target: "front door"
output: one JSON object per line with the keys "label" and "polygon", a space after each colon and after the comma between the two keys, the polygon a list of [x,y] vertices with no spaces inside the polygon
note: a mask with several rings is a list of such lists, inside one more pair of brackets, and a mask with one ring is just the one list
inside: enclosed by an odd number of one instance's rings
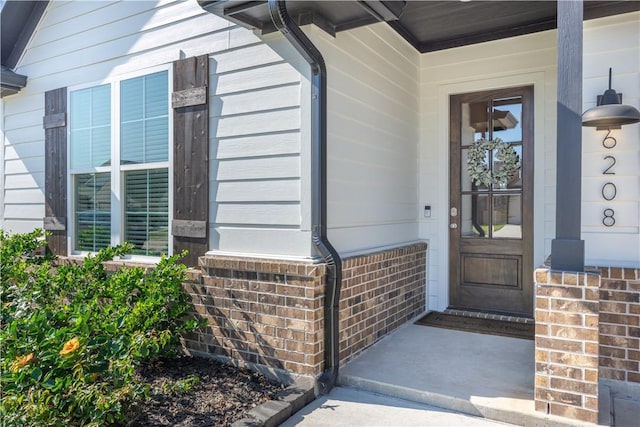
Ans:
{"label": "front door", "polygon": [[533,303],[533,145],[533,86],[522,87],[450,96],[450,207],[449,215],[450,251],[450,308],[517,314],[531,316]]}

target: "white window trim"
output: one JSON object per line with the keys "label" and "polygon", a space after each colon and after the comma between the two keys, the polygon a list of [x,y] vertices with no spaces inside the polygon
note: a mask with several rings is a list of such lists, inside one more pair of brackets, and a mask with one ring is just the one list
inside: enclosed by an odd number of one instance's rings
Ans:
{"label": "white window trim", "polygon": [[[67,237],[67,246],[69,250],[69,257],[83,258],[96,252],[76,251],[74,241],[75,232],[74,209],[75,204],[73,176],[86,173],[98,173],[109,172],[111,176],[111,245],[115,246],[123,242],[122,225],[124,221],[124,214],[120,197],[124,192],[122,175],[127,171],[134,170],[144,170],[166,168],[168,172],[168,255],[173,255],[173,237],[171,231],[173,219],[174,188],[173,177],[174,152],[173,111],[171,104],[171,95],[173,91],[173,64],[165,64],[160,66],[152,67],[102,80],[67,87],[67,116],[70,120],[71,93],[75,91],[102,85],[110,84],[111,108],[111,166],[105,167],[71,169],[71,126],[67,126]],[[163,71],[167,71],[168,99],[168,136],[169,140],[168,155],[168,161],[131,165],[120,165],[120,83],[125,80]],[[157,263],[161,258],[157,256],[135,255],[129,254],[119,259],[143,263]],[[118,188],[117,193],[112,190]],[[116,174],[113,168],[117,168]]]}

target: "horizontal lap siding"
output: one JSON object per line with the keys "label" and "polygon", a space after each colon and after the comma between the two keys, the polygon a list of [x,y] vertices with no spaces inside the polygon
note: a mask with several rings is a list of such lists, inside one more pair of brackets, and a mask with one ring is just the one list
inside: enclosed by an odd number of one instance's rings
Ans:
{"label": "horizontal lap siding", "polygon": [[4,136],[3,144],[0,148],[4,150],[2,159],[3,163],[2,168],[4,175],[4,188],[0,187],[3,191],[1,213],[0,226],[14,232],[22,232],[32,230],[34,224],[41,224],[44,213],[44,131],[42,127],[42,117],[44,113],[43,95],[37,98],[31,96],[28,103],[17,103],[15,113],[12,114],[11,104],[5,102],[3,121],[2,125]]}
{"label": "horizontal lap siding", "polygon": [[301,232],[303,213],[301,203],[303,167],[301,163],[302,119],[301,101],[303,96],[301,76],[297,68],[302,64],[297,54],[280,35],[276,34],[267,37],[265,42],[211,55],[210,70],[211,161],[210,180],[213,195],[211,202],[212,249],[223,251],[237,250],[244,245],[251,247],[244,250],[254,252],[267,250],[271,253],[296,253],[308,251],[309,242],[289,237]]}
{"label": "horizontal lap siding", "polygon": [[[8,231],[17,232],[26,232],[37,226],[42,226],[42,219],[45,215],[44,208],[44,183],[45,179],[44,156],[44,132],[41,126],[34,126],[35,132],[29,132],[29,128],[21,127],[7,127],[5,122],[5,135],[3,147],[4,155],[2,168],[4,176],[3,199],[2,217],[0,221],[0,226]],[[22,135],[22,139],[17,137],[17,144],[10,144],[14,135]],[[39,123],[41,123],[44,110],[39,110]]]}
{"label": "horizontal lap siding", "polygon": [[327,64],[328,104],[328,216],[329,238],[342,254],[415,240],[417,236],[417,155],[418,99],[416,90],[418,83],[418,53],[383,23],[340,33],[333,39],[312,26],[309,34],[322,53]]}
{"label": "horizontal lap siding", "polygon": [[204,11],[193,1],[161,0],[126,2],[51,2],[16,71],[29,76],[28,85],[19,95],[3,98],[4,138],[2,164],[4,175],[2,227],[21,233],[41,226],[44,215],[44,133],[42,126],[44,92],[58,87],[94,84],[161,64],[170,64],[177,59],[205,54],[210,56],[209,106],[210,144],[210,185],[211,228],[219,227],[211,236],[211,249],[245,252],[257,251],[272,252],[278,241],[281,253],[309,255],[308,233],[302,232],[301,186],[304,181],[301,160],[301,71],[307,74],[308,67],[282,37],[276,34],[267,37],[266,43],[253,33]]}

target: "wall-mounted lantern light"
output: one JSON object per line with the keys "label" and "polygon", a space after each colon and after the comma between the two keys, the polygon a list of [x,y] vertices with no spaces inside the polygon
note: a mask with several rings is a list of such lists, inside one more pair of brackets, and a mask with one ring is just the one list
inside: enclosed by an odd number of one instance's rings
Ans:
{"label": "wall-mounted lantern light", "polygon": [[582,126],[595,127],[598,129],[606,129],[619,128],[624,125],[640,122],[640,111],[632,106],[622,104],[622,93],[618,94],[615,90],[611,88],[612,72],[611,67],[609,70],[609,88],[605,91],[603,95],[599,95],[597,99],[597,106],[585,111],[582,116]]}

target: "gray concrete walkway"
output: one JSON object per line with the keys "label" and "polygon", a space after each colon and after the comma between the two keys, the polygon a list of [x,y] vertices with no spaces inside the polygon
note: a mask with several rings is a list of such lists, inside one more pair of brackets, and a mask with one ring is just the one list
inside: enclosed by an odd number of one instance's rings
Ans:
{"label": "gray concrete walkway", "polygon": [[304,427],[321,426],[411,426],[434,427],[504,427],[508,425],[442,409],[435,407],[379,395],[359,390],[341,387],[335,387],[329,395],[320,396],[313,402],[295,414],[280,427],[287,427],[300,426]]}
{"label": "gray concrete walkway", "polygon": [[523,414],[535,416],[533,396],[534,388],[534,342],[530,340],[479,334],[410,324],[406,324],[374,345],[340,370],[339,383],[350,387],[439,407],[468,414],[523,426]]}
{"label": "gray concrete walkway", "polygon": [[611,425],[614,427],[640,427],[640,384],[616,381],[604,380],[604,385],[609,388],[611,401]]}
{"label": "gray concrete walkway", "polygon": [[[321,396],[289,419],[283,426],[462,426],[494,427],[510,425],[543,427],[594,427],[594,425],[568,419],[549,416],[534,410],[534,341],[420,326],[409,323],[387,336],[340,369],[339,386],[327,396]],[[640,385],[604,380],[600,392],[600,425],[616,427],[640,427]]]}
{"label": "gray concrete walkway", "polygon": [[[534,342],[529,340],[471,333],[416,325],[408,323],[384,338],[350,362],[340,370],[339,384],[344,386],[445,409],[477,417],[523,426],[583,427],[592,424],[551,416],[534,410]],[[605,382],[600,391],[600,425],[620,427],[640,427],[640,392],[635,385],[626,385],[620,390]]]}

